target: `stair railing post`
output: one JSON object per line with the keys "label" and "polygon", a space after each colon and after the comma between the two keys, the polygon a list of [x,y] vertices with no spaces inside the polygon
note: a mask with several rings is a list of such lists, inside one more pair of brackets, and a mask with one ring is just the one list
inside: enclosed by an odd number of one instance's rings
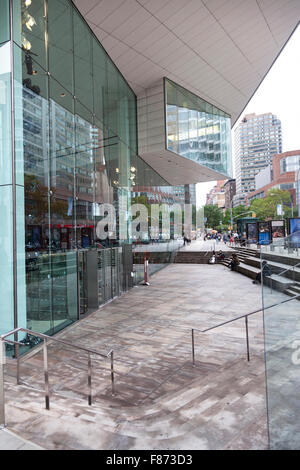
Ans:
{"label": "stair railing post", "polygon": [[250,361],[250,357],[249,344],[249,340],[248,323],[248,316],[245,316],[245,320],[246,334],[247,353],[247,358],[248,362]]}
{"label": "stair railing post", "polygon": [[48,362],[48,358],[47,341],[48,340],[44,339],[43,350],[44,368],[45,388],[45,406],[47,410],[50,410],[50,405],[49,386],[49,379]]}
{"label": "stair railing post", "polygon": [[0,429],[3,429],[5,426],[5,399],[4,380],[4,376],[5,354],[5,344],[2,338],[0,338]]}
{"label": "stair railing post", "polygon": [[115,393],[115,389],[114,372],[114,354],[112,350],[110,354],[111,362],[111,382],[112,394],[114,397]]}
{"label": "stair railing post", "polygon": [[89,352],[88,355],[88,405],[91,406],[92,404],[92,369],[91,356]]}
{"label": "stair railing post", "polygon": [[17,381],[17,385],[20,385],[20,359],[19,348],[19,344],[15,344],[15,356],[17,363],[17,371],[16,375]]}
{"label": "stair railing post", "polygon": [[192,358],[193,366],[195,366],[195,352],[194,337],[194,329],[192,329]]}

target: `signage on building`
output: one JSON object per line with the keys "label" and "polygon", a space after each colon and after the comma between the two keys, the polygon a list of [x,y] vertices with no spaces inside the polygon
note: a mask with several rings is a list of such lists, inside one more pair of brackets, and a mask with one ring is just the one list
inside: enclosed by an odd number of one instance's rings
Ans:
{"label": "signage on building", "polygon": [[283,220],[272,220],[271,223],[271,225],[272,239],[283,238],[285,237],[285,221]]}
{"label": "signage on building", "polygon": [[246,223],[246,231],[247,239],[249,244],[257,244],[257,224],[256,222]]}
{"label": "signage on building", "polygon": [[270,227],[270,223],[268,222],[258,222],[258,241],[260,245],[266,245],[270,243],[271,239]]}
{"label": "signage on building", "polygon": [[289,221],[289,228],[290,240],[291,244],[297,247],[299,247],[300,245],[300,218],[290,218]]}

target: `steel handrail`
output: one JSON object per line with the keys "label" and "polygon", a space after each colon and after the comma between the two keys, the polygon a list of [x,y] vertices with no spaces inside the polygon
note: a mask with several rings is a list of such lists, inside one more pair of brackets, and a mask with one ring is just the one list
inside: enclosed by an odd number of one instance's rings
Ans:
{"label": "steel handrail", "polygon": [[16,334],[19,332],[23,332],[27,333],[32,336],[38,337],[42,339],[46,339],[48,341],[52,341],[59,342],[67,346],[77,349],[106,358],[109,357],[112,350],[107,353],[108,354],[99,353],[99,352],[92,349],[89,349],[82,346],[75,345],[72,343],[67,342],[58,338],[57,338],[40,333],[24,328],[19,327],[13,330],[8,333],[5,334],[0,336],[0,339],[4,340],[8,337]]}
{"label": "steel handrail", "polygon": [[293,269],[294,271],[294,268],[300,265],[300,262],[298,263],[297,264],[292,266],[287,269],[284,270],[278,274],[276,275],[280,276],[286,272],[287,272]]}
{"label": "steel handrail", "polygon": [[[25,346],[20,341],[16,341],[19,332],[23,332],[35,337],[42,339],[44,341],[43,346],[44,377],[45,381],[45,406],[48,411],[50,408],[49,373],[48,372],[48,343],[51,341],[56,342],[75,349],[80,350],[88,354],[88,405],[92,406],[92,354],[106,359],[110,358],[111,368],[110,369],[112,395],[115,395],[115,389],[114,352],[112,348],[106,355],[92,349],[89,349],[82,346],[78,346],[66,341],[40,333],[24,328],[17,328],[5,334],[0,336],[0,428],[5,426],[5,407],[4,384],[4,367],[6,354],[5,351],[5,343],[11,344],[15,346],[15,357],[17,361],[17,385],[20,385],[20,361],[19,350],[20,346]],[[14,334],[15,341],[6,339]]]}
{"label": "steel handrail", "polygon": [[200,330],[199,328],[192,328],[192,353],[193,365],[195,365],[195,343],[194,332],[197,331],[204,333],[213,330],[230,323],[234,322],[243,318],[245,318],[246,335],[247,351],[247,355],[248,363],[250,360],[249,339],[248,326],[248,317],[255,314],[278,306],[283,304],[294,300],[300,298],[300,294],[299,294],[282,301],[273,304],[266,307],[262,306],[262,307],[256,310],[240,316],[221,323],[212,327],[208,328],[204,330]]}

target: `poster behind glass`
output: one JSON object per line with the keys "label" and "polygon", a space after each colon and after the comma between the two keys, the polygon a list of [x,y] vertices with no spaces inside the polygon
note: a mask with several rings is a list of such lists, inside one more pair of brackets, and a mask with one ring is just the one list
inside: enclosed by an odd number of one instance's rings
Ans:
{"label": "poster behind glass", "polygon": [[257,244],[257,232],[258,232],[257,228],[257,224],[256,222],[252,223],[247,223],[246,226],[247,239],[249,244]]}
{"label": "poster behind glass", "polygon": [[285,221],[283,220],[273,220],[272,222],[271,220],[271,225],[272,239],[284,238],[285,236]]}
{"label": "poster behind glass", "polygon": [[289,226],[290,242],[295,245],[295,246],[300,247],[300,218],[290,218],[289,221]]}
{"label": "poster behind glass", "polygon": [[266,245],[270,243],[270,238],[271,240],[270,233],[270,226],[269,222],[258,222],[258,240],[260,245]]}

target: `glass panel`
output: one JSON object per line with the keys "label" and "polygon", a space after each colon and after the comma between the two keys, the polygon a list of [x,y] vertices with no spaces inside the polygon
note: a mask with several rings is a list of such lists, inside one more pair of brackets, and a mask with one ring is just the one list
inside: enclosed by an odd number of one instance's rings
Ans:
{"label": "glass panel", "polygon": [[51,258],[52,278],[52,298],[53,320],[53,324],[54,332],[57,332],[77,320],[78,313],[77,310],[77,269],[76,252],[68,252],[66,253],[52,254]]}
{"label": "glass panel", "polygon": [[92,112],[93,110],[93,92],[92,69],[92,36],[87,25],[74,9],[73,21],[74,19],[74,61],[75,83],[75,96],[82,104]]}
{"label": "glass panel", "polygon": [[9,0],[0,0],[0,44],[10,40],[10,31],[9,10]]}
{"label": "glass panel", "polygon": [[100,120],[103,124],[104,118],[104,109],[105,95],[107,88],[107,63],[108,59],[107,55],[103,49],[100,45],[98,41],[93,38],[93,77],[94,99],[94,112],[98,120]]}
{"label": "glass panel", "polygon": [[37,63],[45,70],[47,70],[47,63],[48,61],[46,45],[46,36],[47,38],[46,29],[47,22],[46,7],[46,2],[43,0],[35,0],[31,2],[26,2],[23,0],[13,0],[14,16],[14,40],[19,46],[24,48],[34,56]]}
{"label": "glass panel", "polygon": [[76,167],[75,171],[76,183],[76,238],[78,248],[88,248],[94,245],[94,217],[93,213],[94,201],[94,153],[93,149],[94,137],[94,128],[92,124],[92,115],[88,116],[90,122],[80,117],[84,114],[81,107],[77,101],[76,106],[75,126],[76,128]]}
{"label": "glass panel", "polygon": [[[24,186],[24,131],[23,108],[23,100],[25,96],[23,89],[23,70],[22,65],[24,58],[22,51],[18,46],[14,45],[14,81],[15,103],[15,164],[16,180],[16,184]],[[24,80],[26,79],[24,75]],[[25,100],[24,104],[26,104]]]}
{"label": "glass panel", "polygon": [[12,186],[0,186],[0,219],[2,222],[0,228],[0,242],[1,246],[0,253],[0,293],[1,297],[0,314],[1,321],[0,324],[0,330],[1,334],[6,333],[14,328],[13,287],[13,234],[12,205]]}
{"label": "glass panel", "polygon": [[[77,263],[75,249],[80,249],[81,312],[89,311],[84,261],[86,256],[96,245],[99,250],[99,304],[118,294],[122,266],[120,252],[102,249],[111,248],[128,240],[95,240],[95,227],[100,218],[100,203],[112,203],[117,213],[117,232],[119,228],[118,214],[121,195],[125,198],[128,208],[132,198],[149,206],[153,203],[185,203],[186,197],[184,186],[172,187],[137,156],[136,97],[70,1],[64,0],[38,0],[27,2],[16,0],[14,4],[15,63],[16,129],[16,177],[19,185],[18,192],[18,243],[20,247],[18,304],[21,324],[26,311],[24,300],[25,292],[24,275],[26,279],[27,324],[29,328],[52,334],[77,319]],[[198,158],[200,149],[198,121],[200,110],[203,114],[202,128],[206,129],[206,103],[191,95],[185,90],[179,91],[173,93],[179,103],[171,103],[174,149],[179,146],[178,129],[180,112],[182,118],[180,124],[185,135],[181,145],[189,158]],[[5,123],[6,116],[10,117],[9,102],[3,90],[3,80],[1,76],[0,102],[6,100],[0,122],[2,153],[10,154],[9,120]],[[152,271],[161,268],[170,257],[169,253],[179,245],[158,243],[150,248],[161,253],[160,262],[150,267]],[[0,156],[7,168],[0,176],[11,175],[11,160]],[[126,285],[132,285],[131,268],[127,262]],[[145,244],[150,244],[146,233]],[[0,61],[0,66],[9,61]]]}
{"label": "glass panel", "polygon": [[[27,328],[37,332],[52,334],[53,330],[52,315],[52,298],[51,294],[52,290],[51,267],[51,260],[50,255],[44,252],[30,251],[27,248],[26,257],[26,282],[27,304]],[[40,230],[38,226],[34,227],[35,228],[30,227],[31,230],[36,237],[40,237]],[[29,227],[27,228],[26,235],[28,236]]]}
{"label": "glass panel", "polygon": [[299,448],[300,436],[300,376],[299,372],[300,358],[300,326],[299,322],[300,306],[299,298],[300,292],[300,232],[299,227],[293,234],[285,238],[276,238],[272,244],[261,247],[262,277],[262,285],[264,312],[265,352],[267,387],[268,422],[271,450],[295,450]]}
{"label": "glass panel", "polygon": [[52,76],[70,93],[74,95],[73,50],[73,27],[72,8],[70,2],[67,0],[51,0],[48,4],[48,31],[49,53],[49,70]]}
{"label": "glass panel", "polygon": [[27,324],[26,303],[26,269],[25,246],[25,224],[24,201],[24,187],[20,186],[16,186],[16,227],[17,249],[17,284],[18,298],[17,296],[18,304],[18,326],[26,328]]}
{"label": "glass panel", "polygon": [[120,102],[119,87],[119,74],[116,69],[114,65],[109,61],[107,64],[107,88],[109,89],[109,93],[106,94],[105,106],[104,111],[104,123],[106,128],[115,135],[118,135],[124,142],[124,132],[122,132],[122,137],[120,134],[121,129],[119,129],[120,122],[119,107]]}
{"label": "glass panel", "polygon": [[64,91],[61,93],[60,85],[54,80],[50,79],[50,133],[51,155],[51,172],[50,176],[51,198],[51,214],[50,219],[51,229],[49,235],[51,242],[51,251],[55,252],[59,250],[68,250],[74,248],[76,241],[75,224],[75,206],[74,202],[75,192],[75,136],[74,101],[72,95]]}
{"label": "glass panel", "polygon": [[231,145],[230,116],[176,84],[166,79],[165,81],[166,97],[166,130],[168,139],[167,148],[172,151],[226,175],[231,175]]}
{"label": "glass panel", "polygon": [[5,44],[0,46],[0,165],[1,169],[0,176],[0,185],[12,183],[12,169],[11,146],[11,83],[10,48],[10,43]]}

